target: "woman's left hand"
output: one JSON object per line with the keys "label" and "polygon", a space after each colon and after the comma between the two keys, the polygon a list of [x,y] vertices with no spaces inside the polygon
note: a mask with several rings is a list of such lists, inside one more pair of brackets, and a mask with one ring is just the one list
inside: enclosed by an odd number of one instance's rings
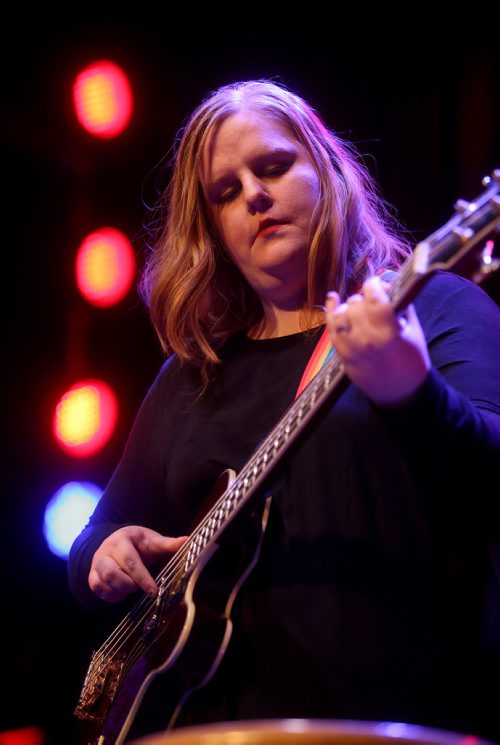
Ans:
{"label": "woman's left hand", "polygon": [[380,406],[401,406],[411,400],[426,378],[431,366],[426,340],[413,305],[408,306],[403,315],[396,315],[391,305],[389,297],[380,278],[372,277],[364,283],[361,294],[352,295],[345,303],[341,303],[337,292],[329,293],[326,302],[326,319],[331,332],[333,345],[342,360],[346,374],[367,396]]}

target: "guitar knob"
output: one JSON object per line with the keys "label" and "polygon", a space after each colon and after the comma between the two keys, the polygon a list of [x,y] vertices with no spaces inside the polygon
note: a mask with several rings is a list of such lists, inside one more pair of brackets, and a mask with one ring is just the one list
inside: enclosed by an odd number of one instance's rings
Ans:
{"label": "guitar knob", "polygon": [[457,212],[464,214],[468,213],[472,213],[476,208],[475,204],[462,199],[460,199],[455,202],[454,207]]}
{"label": "guitar knob", "polygon": [[453,230],[453,234],[464,244],[474,236],[474,231],[469,227],[462,228],[458,227]]}
{"label": "guitar knob", "polygon": [[492,179],[498,182],[500,182],[500,169],[494,169],[494,170],[491,176],[486,176],[482,179],[482,183],[485,187],[489,185],[490,184]]}

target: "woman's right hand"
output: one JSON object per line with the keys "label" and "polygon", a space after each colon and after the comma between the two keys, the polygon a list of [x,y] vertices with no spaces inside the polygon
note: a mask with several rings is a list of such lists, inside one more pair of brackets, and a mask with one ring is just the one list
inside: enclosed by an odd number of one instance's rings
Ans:
{"label": "woman's right hand", "polygon": [[404,314],[395,314],[383,281],[378,277],[372,277],[363,284],[362,292],[351,296],[342,304],[337,293],[329,293],[326,302],[327,321],[332,335],[332,343],[342,361],[347,376],[379,407],[398,407],[410,403],[427,377],[431,366],[430,358],[424,334],[415,310],[411,304]]}
{"label": "woman's right hand", "polygon": [[104,540],[94,554],[88,579],[91,590],[102,599],[111,602],[117,602],[123,599],[129,594],[140,589],[152,597],[156,596],[158,588],[146,566],[159,559],[166,558],[182,546],[188,537],[173,538],[164,536],[153,530],[135,525],[119,528]]}

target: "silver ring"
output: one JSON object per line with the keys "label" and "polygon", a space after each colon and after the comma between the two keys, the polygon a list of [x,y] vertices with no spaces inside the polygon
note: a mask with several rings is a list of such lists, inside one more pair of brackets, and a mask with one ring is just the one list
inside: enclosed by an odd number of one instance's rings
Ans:
{"label": "silver ring", "polygon": [[340,334],[351,330],[351,326],[349,322],[347,322],[335,328],[335,331]]}

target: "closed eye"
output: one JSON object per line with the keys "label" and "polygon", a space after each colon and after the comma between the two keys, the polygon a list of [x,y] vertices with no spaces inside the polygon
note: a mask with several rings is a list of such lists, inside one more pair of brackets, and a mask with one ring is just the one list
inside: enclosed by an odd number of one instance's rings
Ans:
{"label": "closed eye", "polygon": [[266,167],[263,171],[263,177],[270,177],[282,175],[288,171],[290,167],[289,164],[281,163]]}
{"label": "closed eye", "polygon": [[[281,152],[268,154],[261,158],[256,159],[252,167],[253,172],[257,178],[264,179],[271,179],[278,178],[288,172],[293,165],[296,159],[296,153],[287,151]],[[219,205],[232,201],[240,192],[241,186],[238,180],[235,181],[231,178],[223,178],[219,184],[219,188],[216,184],[211,190],[212,194],[211,199],[212,203]]]}
{"label": "closed eye", "polygon": [[215,204],[222,204],[230,201],[237,196],[240,187],[234,186],[225,189],[215,197]]}
{"label": "closed eye", "polygon": [[[276,178],[286,173],[290,169],[290,164],[286,163],[279,163],[267,166],[260,171],[262,172],[255,174],[260,178]],[[240,190],[239,185],[231,185],[224,189],[218,194],[216,196],[214,200],[216,204],[222,204],[230,201],[237,196]]]}

